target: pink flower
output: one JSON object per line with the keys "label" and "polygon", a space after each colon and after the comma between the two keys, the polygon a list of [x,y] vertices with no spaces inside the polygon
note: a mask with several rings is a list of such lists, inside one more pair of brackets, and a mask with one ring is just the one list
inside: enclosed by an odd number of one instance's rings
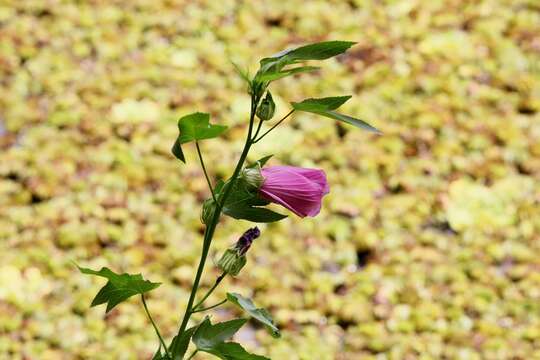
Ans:
{"label": "pink flower", "polygon": [[323,196],[329,193],[329,186],[327,182],[326,176],[323,170],[286,166],[272,166],[260,170],[264,180],[259,189],[259,195],[268,200],[281,205],[292,211],[300,217],[311,216],[316,216],[320,211]]}

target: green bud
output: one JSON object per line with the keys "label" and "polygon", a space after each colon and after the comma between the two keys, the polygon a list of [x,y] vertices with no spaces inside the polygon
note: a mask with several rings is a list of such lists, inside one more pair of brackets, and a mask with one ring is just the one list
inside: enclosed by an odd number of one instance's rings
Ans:
{"label": "green bud", "polygon": [[216,206],[214,201],[212,198],[208,198],[210,199],[205,200],[203,204],[201,215],[201,222],[204,224],[208,224],[210,221],[214,213]]}
{"label": "green bud", "polygon": [[272,97],[271,93],[268,91],[265,98],[261,101],[261,103],[258,108],[256,114],[258,118],[264,121],[266,120],[270,120],[274,115],[275,111],[275,104]]}
{"label": "green bud", "polygon": [[242,179],[248,184],[258,190],[265,180],[261,173],[261,170],[259,165],[257,163],[257,166],[244,168],[241,174]]}
{"label": "green bud", "polygon": [[218,268],[222,271],[232,276],[236,276],[245,265],[247,261],[245,255],[239,255],[238,251],[232,248],[228,248],[225,252],[217,264]]}

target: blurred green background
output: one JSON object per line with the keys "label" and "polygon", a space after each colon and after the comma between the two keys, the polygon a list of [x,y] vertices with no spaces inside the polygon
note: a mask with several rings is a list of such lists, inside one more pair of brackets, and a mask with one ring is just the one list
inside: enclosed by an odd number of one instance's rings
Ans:
{"label": "blurred green background", "polygon": [[[227,281],[212,299],[221,299],[226,288],[250,297],[271,311],[285,336],[277,341],[252,322],[236,336],[248,349],[278,359],[540,359],[540,4],[537,0],[331,1],[1,0],[0,15],[0,359],[148,359],[158,346],[136,297],[105,316],[103,307],[88,308],[103,281],[80,274],[71,261],[90,267],[108,266],[117,271],[137,272],[164,285],[150,294],[148,303],[168,339],[174,334],[187,298],[201,246],[200,202],[209,195],[192,146],[186,146],[188,164],[184,166],[170,154],[179,116],[197,110],[210,112],[214,122],[231,126],[225,137],[202,145],[213,177],[228,177],[242,147],[249,102],[244,85],[229,60],[256,71],[258,59],[294,45],[332,39],[359,41],[346,55],[321,63],[321,72],[281,80],[273,85],[279,115],[289,110],[287,103],[312,96],[355,95],[342,110],[370,122],[385,133],[379,136],[300,113],[257,146],[251,158],[274,153],[273,163],[324,168],[332,185],[319,217],[301,220],[293,216],[271,226],[261,226],[263,234],[250,251],[248,264],[239,278]],[[213,260],[251,224],[224,219],[217,233],[211,256]],[[226,305],[213,318],[225,320],[240,313]],[[211,285],[217,274],[210,260],[203,286]]]}

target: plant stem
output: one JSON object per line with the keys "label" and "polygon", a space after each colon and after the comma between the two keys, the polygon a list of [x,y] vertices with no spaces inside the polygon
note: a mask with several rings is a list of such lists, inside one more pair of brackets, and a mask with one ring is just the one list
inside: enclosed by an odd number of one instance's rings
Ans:
{"label": "plant stem", "polygon": [[148,309],[145,299],[144,294],[141,294],[141,299],[146,313],[158,337],[160,342],[163,347],[168,358],[172,358],[169,353],[168,350],[167,346],[164,341],[157,326],[154,321]]}
{"label": "plant stem", "polygon": [[201,165],[202,168],[206,179],[214,202],[216,202],[216,199],[212,185],[210,180],[205,166],[200,148],[198,141],[195,142],[198,155]]}
{"label": "plant stem", "polygon": [[201,309],[194,308],[194,310],[192,310],[192,313],[194,313],[206,311],[217,307],[223,304],[229,300],[225,299],[220,302],[211,306],[210,306],[203,308],[199,308]]}
{"label": "plant stem", "polygon": [[204,268],[205,263],[208,253],[210,246],[210,242],[211,241],[207,240],[212,238],[209,236],[211,229],[216,226],[211,223],[209,227],[206,228],[205,232],[202,252],[198,267],[192,288],[188,302],[181,325],[179,329],[178,336],[181,336],[185,330],[190,317],[192,313],[192,308],[194,300]]}
{"label": "plant stem", "polygon": [[261,129],[263,121],[264,120],[260,119],[256,130],[254,135],[253,136],[252,140],[255,140],[257,137]]}
{"label": "plant stem", "polygon": [[[296,110],[294,109],[293,109],[281,119],[274,125],[268,130],[264,133],[257,139],[253,140],[252,143],[254,144],[258,142],[263,138],[275,128],[278,126],[286,119]],[[258,131],[257,132],[258,134]]]}
{"label": "plant stem", "polygon": [[198,350],[194,350],[187,360],[190,360],[191,359],[197,354]]}
{"label": "plant stem", "polygon": [[205,229],[202,253],[186,309],[178,332],[178,336],[181,336],[184,332],[186,328],[193,311],[193,305],[208,254],[213,236],[224,205],[233,188],[249,152],[252,142],[252,134],[255,114],[260,97],[252,95],[251,102],[251,109],[248,133],[246,139],[245,145],[230,181],[224,190],[222,195],[217,203],[216,208],[210,222]]}
{"label": "plant stem", "polygon": [[196,311],[197,308],[201,306],[204,302],[211,294],[225,277],[227,273],[223,273],[217,278],[214,284],[203,297],[197,304],[193,306],[193,311]]}

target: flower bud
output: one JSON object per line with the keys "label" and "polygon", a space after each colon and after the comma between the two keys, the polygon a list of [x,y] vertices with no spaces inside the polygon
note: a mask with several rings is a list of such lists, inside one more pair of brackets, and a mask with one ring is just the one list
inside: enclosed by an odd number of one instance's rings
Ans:
{"label": "flower bud", "polygon": [[236,276],[244,266],[247,261],[245,255],[239,255],[238,251],[234,249],[230,248],[231,249],[227,249],[219,261],[217,265],[220,270],[232,276]]}
{"label": "flower bud", "polygon": [[260,166],[257,165],[253,167],[248,167],[243,169],[241,176],[245,182],[256,189],[258,189],[262,185],[264,181],[264,177],[262,176]]}
{"label": "flower bud", "polygon": [[264,182],[258,189],[258,193],[261,198],[279,204],[292,211],[300,217],[311,216],[316,216],[320,211],[323,197],[331,191],[324,171],[317,169],[304,168],[288,166],[272,166],[261,169],[261,174],[264,178]]}
{"label": "flower bud", "polygon": [[247,261],[245,255],[249,249],[254,240],[260,236],[260,230],[256,227],[249,229],[241,236],[233,247],[227,249],[217,264],[218,268],[222,271],[232,276],[236,276],[245,265]]}
{"label": "flower bud", "polygon": [[214,213],[216,205],[213,199],[209,198],[209,199],[205,200],[203,204],[201,215],[201,222],[204,224],[208,224],[212,217]]}
{"label": "flower bud", "polygon": [[240,237],[235,246],[235,249],[238,251],[240,255],[245,255],[249,249],[254,240],[260,236],[260,231],[257,226],[253,228],[249,229]]}
{"label": "flower bud", "polygon": [[266,120],[270,120],[274,115],[275,111],[275,104],[272,97],[271,93],[268,91],[265,98],[261,101],[261,103],[258,108],[256,114],[258,118],[264,121]]}

